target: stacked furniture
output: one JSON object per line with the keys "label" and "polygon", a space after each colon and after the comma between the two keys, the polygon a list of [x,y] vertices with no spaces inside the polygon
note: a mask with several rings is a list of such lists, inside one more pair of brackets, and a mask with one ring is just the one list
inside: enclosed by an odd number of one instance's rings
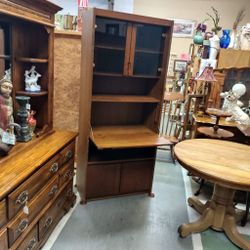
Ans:
{"label": "stacked furniture", "polygon": [[[17,143],[7,156],[0,158],[0,245],[0,250],[13,249],[40,249],[44,244],[54,228],[62,217],[75,202],[75,196],[73,192],[74,158],[76,133],[63,131],[53,131],[53,51],[54,29],[54,14],[61,8],[45,0],[32,1],[28,0],[0,0],[0,25],[2,32],[0,32],[5,44],[0,54],[0,65],[7,71],[11,65],[13,88],[13,101],[17,95],[31,96],[30,107],[36,111],[37,127],[35,134],[31,141],[24,143]],[[37,93],[25,92],[24,74],[25,70],[29,70],[32,65],[36,66],[36,70],[42,75],[38,82],[43,91]],[[15,102],[14,109],[15,115],[18,107]]]}
{"label": "stacked furniture", "polygon": [[171,42],[173,21],[96,9],[89,9],[84,11],[83,18],[84,27],[82,37],[82,56],[80,102],[79,135],[77,174],[77,187],[83,203],[89,200],[138,193],[146,193],[151,194],[155,160],[157,146],[169,144],[168,140],[163,137],[159,136],[159,129],[168,60]]}

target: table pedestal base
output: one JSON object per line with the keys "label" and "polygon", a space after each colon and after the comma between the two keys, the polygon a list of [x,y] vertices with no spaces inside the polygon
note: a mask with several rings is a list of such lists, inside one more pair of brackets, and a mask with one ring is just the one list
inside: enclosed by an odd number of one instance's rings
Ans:
{"label": "table pedestal base", "polygon": [[181,237],[185,237],[192,233],[196,233],[204,231],[210,227],[217,231],[224,231],[228,238],[236,245],[245,250],[250,250],[250,242],[249,242],[241,236],[237,230],[235,220],[235,210],[233,206],[233,201],[235,190],[223,187],[217,184],[215,184],[213,195],[211,200],[204,205],[195,197],[187,199],[190,206],[191,206],[201,214],[201,218],[195,222],[187,224],[183,224],[179,227],[178,231]]}

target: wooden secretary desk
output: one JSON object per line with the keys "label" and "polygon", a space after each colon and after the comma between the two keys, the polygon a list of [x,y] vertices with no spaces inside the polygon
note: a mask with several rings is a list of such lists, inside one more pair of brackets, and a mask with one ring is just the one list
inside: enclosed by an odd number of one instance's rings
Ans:
{"label": "wooden secretary desk", "polygon": [[166,74],[172,35],[173,21],[97,9],[86,9],[83,14],[82,55],[80,100],[79,135],[77,174],[77,187],[83,203],[89,200],[139,193],[146,193],[151,194],[156,152],[157,146],[169,144],[168,140],[158,135]]}
{"label": "wooden secretary desk", "polygon": [[[34,137],[28,142],[18,142],[7,156],[0,156],[0,250],[15,249],[40,249],[44,244],[59,221],[75,202],[75,196],[73,192],[74,158],[76,133],[64,131],[54,131],[53,126],[53,68],[54,14],[62,8],[48,1],[44,0],[0,0],[0,80],[4,76],[4,72],[10,68],[13,86],[12,97],[14,101],[16,96],[21,95],[30,97],[31,108],[36,111],[37,126]],[[29,70],[32,65],[36,66],[36,70],[42,75],[38,83],[41,87],[41,92],[25,92],[24,74],[25,70]],[[14,115],[19,107],[14,102]]]}

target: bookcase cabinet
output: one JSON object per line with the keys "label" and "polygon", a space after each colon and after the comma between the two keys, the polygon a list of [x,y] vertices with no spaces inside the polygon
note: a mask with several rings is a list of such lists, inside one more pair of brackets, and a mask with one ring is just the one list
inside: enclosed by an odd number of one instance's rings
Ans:
{"label": "bookcase cabinet", "polygon": [[84,27],[82,37],[82,56],[80,102],[79,135],[77,179],[77,185],[83,203],[88,200],[137,193],[151,193],[156,151],[157,146],[170,143],[165,138],[158,136],[166,72],[172,35],[173,21],[97,9],[88,9],[84,11],[83,18]]}

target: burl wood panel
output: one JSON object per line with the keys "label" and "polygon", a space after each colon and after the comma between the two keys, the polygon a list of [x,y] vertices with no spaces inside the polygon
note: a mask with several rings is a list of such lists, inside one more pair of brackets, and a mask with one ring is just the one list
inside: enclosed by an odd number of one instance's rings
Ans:
{"label": "burl wood panel", "polygon": [[61,129],[65,129],[73,131],[78,131],[79,103],[80,79],[81,51],[81,35],[73,35],[65,33],[59,33],[55,32],[54,51],[54,118],[54,127]]}

